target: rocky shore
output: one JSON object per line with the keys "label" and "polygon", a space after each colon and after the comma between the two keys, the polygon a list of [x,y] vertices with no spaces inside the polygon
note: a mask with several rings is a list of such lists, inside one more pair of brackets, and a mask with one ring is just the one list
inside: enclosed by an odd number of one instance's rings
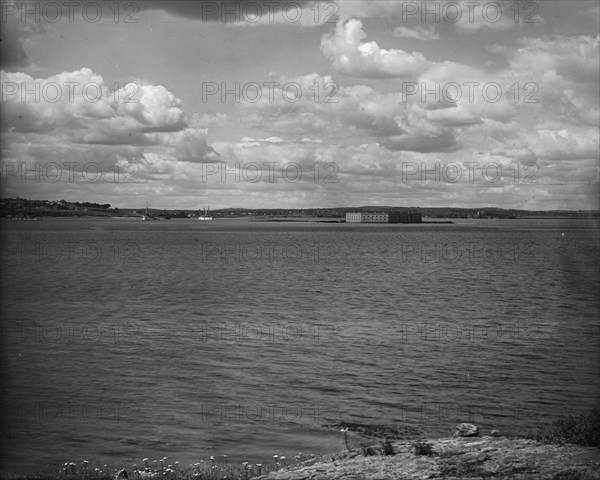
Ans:
{"label": "rocky shore", "polygon": [[357,480],[361,479],[394,480],[434,479],[461,480],[487,479],[504,480],[600,480],[600,448],[571,445],[557,445],[545,444],[529,439],[492,436],[478,436],[464,437],[459,436],[449,438],[427,439],[419,441],[392,441],[383,451],[378,445],[369,449],[351,450],[334,456],[317,459],[254,478],[254,480]]}
{"label": "rocky shore", "polygon": [[[551,429],[539,429],[536,434],[527,433],[523,436],[505,436],[493,429],[482,436],[478,426],[464,422],[456,426],[453,437],[428,438],[417,428],[403,425],[365,424],[344,422],[326,425],[341,432],[346,450],[337,454],[310,458],[297,456],[293,464],[286,463],[285,458],[274,455],[274,464],[268,465],[243,463],[239,465],[215,463],[212,456],[210,464],[202,462],[183,467],[167,464],[166,457],[150,466],[146,457],[142,469],[133,464],[134,469],[92,468],[86,460],[81,463],[67,462],[62,470],[56,474],[36,476],[0,473],[0,480],[144,480],[153,479],[176,480],[413,480],[435,479],[458,480],[600,480],[600,407],[575,416],[564,417],[554,422]],[[380,441],[375,445],[364,443],[365,438],[370,443]],[[356,435],[362,439],[357,446]]]}

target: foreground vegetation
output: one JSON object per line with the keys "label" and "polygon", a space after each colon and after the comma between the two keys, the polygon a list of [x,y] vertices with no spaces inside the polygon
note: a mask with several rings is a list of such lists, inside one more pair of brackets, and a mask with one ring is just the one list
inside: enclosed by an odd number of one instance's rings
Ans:
{"label": "foreground vegetation", "polygon": [[[275,455],[271,464],[252,464],[245,462],[241,464],[217,463],[213,457],[207,462],[202,460],[192,465],[182,466],[176,461],[171,463],[167,456],[159,460],[142,459],[140,463],[119,469],[105,465],[93,466],[88,461],[78,462],[65,462],[60,471],[54,474],[27,476],[2,474],[2,479],[11,480],[113,480],[118,479],[139,480],[143,479],[172,480],[247,480],[293,465],[286,461],[286,458]],[[297,464],[301,461],[307,461],[307,457],[297,456],[294,463]],[[316,457],[312,457],[316,461]]]}
{"label": "foreground vegetation", "polygon": [[600,407],[597,407],[587,412],[574,416],[568,416],[555,421],[549,430],[539,429],[537,433],[532,437],[541,442],[552,444],[572,444],[584,446],[595,446],[600,447]]}
{"label": "foreground vegetation", "polygon": [[[344,425],[340,432],[347,451],[318,459],[312,455],[298,455],[291,461],[277,455],[267,464],[252,464],[245,462],[241,464],[217,463],[214,458],[186,466],[180,466],[178,462],[171,463],[167,457],[158,460],[142,459],[140,463],[119,469],[102,466],[92,466],[87,461],[64,463],[60,471],[50,475],[22,476],[3,473],[1,478],[15,480],[112,480],[124,478],[130,480],[154,479],[161,480],[249,480],[253,478],[290,480],[314,478],[332,479],[341,478],[415,478],[414,475],[451,479],[488,478],[500,479],[600,480],[600,449],[584,447],[600,447],[600,408],[596,407],[588,412],[556,420],[550,428],[512,438],[477,437],[393,442],[391,437],[381,438],[378,445],[359,444],[358,448],[352,448],[348,436],[348,427],[358,427],[354,424]],[[372,430],[390,433],[390,429],[380,428]],[[382,472],[371,476],[365,472]]]}

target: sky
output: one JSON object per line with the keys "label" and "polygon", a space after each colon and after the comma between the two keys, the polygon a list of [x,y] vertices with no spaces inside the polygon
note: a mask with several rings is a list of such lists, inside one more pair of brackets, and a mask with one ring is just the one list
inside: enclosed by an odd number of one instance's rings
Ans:
{"label": "sky", "polygon": [[96,202],[122,208],[150,207],[171,209],[236,208],[305,208],[371,205],[417,207],[497,207],[536,210],[599,209],[599,58],[600,4],[596,1],[401,1],[397,0],[267,1],[228,0],[99,2],[97,1],[1,1],[1,192],[3,197]]}

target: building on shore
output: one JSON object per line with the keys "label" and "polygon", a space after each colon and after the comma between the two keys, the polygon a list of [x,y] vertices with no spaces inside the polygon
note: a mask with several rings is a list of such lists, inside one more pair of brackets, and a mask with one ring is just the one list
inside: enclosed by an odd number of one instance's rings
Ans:
{"label": "building on shore", "polygon": [[368,213],[359,212],[355,213],[346,213],[346,223],[388,223],[389,219],[389,215],[386,213]]}
{"label": "building on shore", "polygon": [[346,213],[346,223],[422,223],[422,214],[418,212],[397,211],[393,211],[388,213],[380,212],[373,213],[357,212]]}
{"label": "building on shore", "polygon": [[389,218],[388,223],[422,223],[422,215],[420,212],[398,211],[389,212]]}

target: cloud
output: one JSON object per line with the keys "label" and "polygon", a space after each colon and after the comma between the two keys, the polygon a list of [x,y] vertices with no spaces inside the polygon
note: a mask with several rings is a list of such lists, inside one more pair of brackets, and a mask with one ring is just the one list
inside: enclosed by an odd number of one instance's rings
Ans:
{"label": "cloud", "polygon": [[[50,164],[65,167],[67,161],[80,175],[89,166],[93,172],[101,172],[101,183],[111,182],[119,172],[125,174],[135,169],[137,180],[168,172],[179,172],[182,164],[221,162],[220,156],[206,141],[206,130],[190,126],[181,101],[163,86],[131,83],[116,91],[111,90],[100,75],[87,67],[42,78],[34,78],[24,73],[0,72],[4,93],[1,130],[3,162],[23,164],[26,171],[34,171]],[[63,184],[69,179],[63,178],[57,185]],[[141,164],[147,168],[138,171]]]}
{"label": "cloud", "polygon": [[388,50],[380,48],[376,42],[361,42],[367,35],[362,28],[362,22],[356,19],[352,19],[344,23],[339,23],[333,33],[324,34],[321,40],[321,50],[332,62],[336,69],[354,76],[370,78],[414,77],[425,70],[428,66],[426,58],[419,52],[409,53],[399,49],[392,49]]}
{"label": "cloud", "polygon": [[221,162],[220,156],[212,147],[207,144],[206,139],[205,132],[191,128],[186,128],[185,130],[167,134],[163,139],[162,145],[165,147],[166,153],[173,161],[179,162],[208,163]]}
{"label": "cloud", "polygon": [[[399,30],[400,36],[410,37],[425,40],[432,40],[430,31],[432,27],[441,25],[440,32],[455,31],[462,33],[471,33],[482,30],[505,31],[514,28],[521,28],[544,25],[545,21],[541,13],[547,7],[542,3],[530,0],[500,0],[493,2],[447,1],[431,0],[419,1],[393,0],[353,0],[339,2],[339,15],[342,22],[352,19],[365,19],[384,18],[401,25]],[[419,28],[417,24],[427,25]],[[418,32],[421,28],[426,32]]]}
{"label": "cloud", "polygon": [[559,126],[554,124],[554,128],[541,129],[534,133],[528,133],[524,132],[522,135],[523,139],[531,150],[538,157],[543,159],[559,161],[564,160],[574,160],[593,159],[597,160],[600,156],[600,141],[598,137],[598,129],[591,127]]}
{"label": "cloud", "polygon": [[283,138],[274,136],[272,137],[257,139],[255,139],[251,137],[243,137],[241,141],[245,144],[251,143],[254,144],[258,144],[259,142],[276,144],[280,143],[284,143],[285,141]]}
{"label": "cloud", "polygon": [[0,43],[0,66],[4,69],[12,70],[29,66],[31,61],[24,49],[20,39],[15,31],[9,26],[11,24],[6,24],[3,29],[2,40]]}
{"label": "cloud", "polygon": [[[298,77],[279,78],[280,83],[294,82],[303,91],[309,91],[310,87],[332,83],[337,85],[335,103],[325,103],[317,101],[310,96],[304,96],[291,107],[276,94],[272,103],[267,101],[240,105],[239,121],[251,128],[259,128],[263,125],[269,125],[268,131],[288,139],[291,133],[299,140],[304,137],[321,136],[340,142],[356,143],[358,139],[379,143],[388,149],[421,152],[440,152],[453,151],[459,147],[458,139],[463,131],[488,119],[506,122],[512,119],[516,111],[507,99],[506,104],[491,104],[480,98],[476,103],[470,103],[468,93],[464,94],[460,101],[452,102],[430,95],[422,102],[420,94],[407,98],[401,93],[402,87],[398,86],[399,92],[384,94],[372,87],[364,85],[341,86],[330,76],[320,76],[314,73]],[[445,68],[433,71],[434,79],[442,78],[442,72],[448,74],[455,69],[460,72],[459,65],[440,65]],[[463,69],[468,79],[471,72]],[[252,142],[259,141],[251,137]]]}
{"label": "cloud", "polygon": [[[406,101],[400,92],[383,94],[371,87],[363,85],[339,86],[331,76],[321,76],[315,73],[297,77],[280,78],[280,83],[294,82],[304,93],[317,85],[336,83],[337,87],[334,104],[321,102],[310,96],[303,96],[291,105],[278,95],[274,95],[274,101],[241,104],[236,119],[247,127],[257,129],[264,125],[269,125],[268,129],[277,139],[294,137],[296,142],[314,136],[325,137],[353,144],[359,139],[377,142],[389,149],[422,152],[451,151],[458,147],[457,139],[461,128],[482,122],[481,116],[453,103],[443,103],[430,110],[418,101]],[[245,137],[243,141],[245,146],[256,146],[261,142],[274,141],[268,138]]]}
{"label": "cloud", "polygon": [[186,126],[187,122],[182,106],[182,102],[164,87],[160,85],[145,85],[129,84],[136,86],[130,89],[131,100],[122,104],[123,113],[135,119],[143,126],[142,129],[149,132],[166,131],[179,131]]}
{"label": "cloud", "polygon": [[[596,26],[597,5],[572,13],[561,22],[528,24],[513,22],[514,1],[500,3],[505,18],[500,22],[481,21],[482,8],[473,11],[476,20],[469,25],[467,4],[460,2],[464,16],[458,24],[421,17],[423,9],[442,8],[447,2],[366,1],[303,3],[301,26],[313,21],[316,10],[324,20],[324,5],[334,5],[343,20],[311,36],[300,30],[276,47],[256,45],[246,69],[229,63],[230,54],[209,56],[211,64],[163,72],[149,65],[142,74],[158,82],[135,80],[114,93],[96,68],[67,67],[44,74],[26,55],[45,55],[39,34],[50,32],[53,47],[62,25],[7,23],[13,55],[2,75],[5,92],[0,126],[3,162],[25,162],[33,178],[35,163],[62,162],[100,165],[104,174],[100,183],[88,182],[77,191],[77,184],[17,183],[13,191],[22,196],[35,190],[55,191],[58,198],[71,194],[87,200],[117,192],[122,195],[112,203],[128,204],[130,196],[157,192],[170,197],[171,205],[190,206],[185,196],[211,195],[215,205],[332,205],[382,202],[440,205],[440,198],[449,204],[465,205],[481,201],[512,206],[535,204],[548,209],[568,201],[582,204],[598,184],[599,61],[597,29],[591,36],[584,20]],[[166,20],[167,29],[206,29],[206,42],[196,47],[203,52],[228,39],[233,49],[244,49],[242,32],[234,31],[236,12],[223,21],[219,16],[202,18],[211,2],[139,3],[141,21]],[[260,99],[215,107],[223,111],[189,111],[190,106],[202,106],[195,84],[205,67],[224,81],[256,80],[256,71],[281,84],[296,82],[299,91],[263,88]],[[421,181],[420,175],[402,182],[402,167],[407,162],[425,168],[468,160],[501,165],[507,179],[493,184],[482,180],[479,166],[475,184],[453,186],[445,182]],[[275,164],[276,181],[269,184],[266,166],[261,181],[222,182],[217,174],[208,184],[202,181],[203,168],[212,163],[234,169],[236,163]],[[511,185],[514,165],[535,165],[537,185]],[[314,164],[322,168],[330,162],[338,165],[337,184],[315,183]],[[284,164],[300,164],[304,176],[296,183],[282,177]],[[435,93],[436,85],[461,85],[461,98],[446,98]],[[65,86],[58,100],[43,98],[42,91],[53,96],[52,84],[74,84],[72,102]],[[483,95],[484,86],[495,83],[503,90],[499,101],[491,101]],[[113,182],[114,170],[135,174],[136,185]],[[42,98],[6,92],[7,85],[34,91],[38,83]],[[91,62],[104,62],[111,46],[100,42]],[[255,2],[211,3],[234,12]],[[129,70],[120,59],[121,70],[106,70],[130,79],[141,72]],[[255,26],[283,24],[280,10],[271,23],[265,14]],[[93,27],[118,32],[111,17]],[[416,5],[420,13],[403,21],[402,10]],[[131,24],[122,37],[134,41],[140,32]],[[45,68],[68,61],[49,54]],[[421,90],[408,96],[403,87],[413,83]],[[476,84],[472,100],[466,84]],[[284,39],[281,27],[269,31]],[[84,34],[74,30],[72,39],[81,40]],[[544,14],[558,7],[547,3]],[[299,55],[289,58],[290,47]],[[93,98],[98,85],[101,98]]]}
{"label": "cloud", "polygon": [[457,151],[460,147],[452,130],[429,128],[428,131],[422,131],[411,126],[404,135],[391,136],[383,140],[383,146],[391,150],[402,151],[413,151],[422,153],[445,152]]}
{"label": "cloud", "polygon": [[481,30],[507,31],[513,28],[522,28],[542,25],[546,22],[539,11],[544,9],[543,2],[539,2],[535,0],[501,0],[493,2],[475,2],[463,1],[458,3],[459,9],[452,8],[452,12],[446,16],[454,17],[456,11],[460,11],[461,15],[459,19],[455,23],[456,27],[459,32],[470,33]]}
{"label": "cloud", "polygon": [[[517,47],[497,49],[506,58],[509,67],[503,75],[507,80],[506,85],[515,84],[519,86],[521,103],[532,100],[536,103],[528,104],[530,108],[544,109],[545,118],[559,118],[567,124],[597,126],[600,119],[600,100],[598,92],[598,83],[600,83],[600,57],[599,44],[600,36],[581,35],[571,36],[554,35],[537,38],[526,37],[519,39]],[[512,79],[508,79],[508,74],[512,74]],[[511,95],[515,92],[506,92]]]}
{"label": "cloud", "polygon": [[440,35],[435,32],[435,26],[423,27],[417,26],[412,28],[408,27],[400,26],[392,31],[392,35],[398,37],[414,38],[418,40],[425,41],[438,40],[441,38]]}
{"label": "cloud", "polygon": [[219,127],[226,126],[231,123],[231,118],[226,114],[217,112],[217,113],[208,112],[202,115],[198,114],[193,114],[190,124],[200,128]]}
{"label": "cloud", "polygon": [[41,21],[32,21],[26,22],[22,21],[21,10],[27,7],[31,12],[31,5],[27,6],[27,2],[17,2],[9,0],[2,3],[2,38],[0,44],[0,68],[7,70],[14,70],[27,68],[32,66],[32,62],[27,53],[25,46],[33,39],[46,33],[46,29]]}
{"label": "cloud", "polygon": [[298,0],[294,2],[286,2],[263,0],[203,0],[199,1],[181,0],[170,0],[166,2],[151,0],[141,0],[136,3],[140,9],[159,9],[183,18],[199,20],[204,22],[241,23],[251,25],[256,21],[267,20],[282,17],[282,15],[275,16],[274,12],[279,12],[283,9],[291,19],[295,18],[297,8],[301,9],[310,4],[309,0]]}
{"label": "cloud", "polygon": [[52,132],[65,133],[81,139],[89,134],[94,138],[93,143],[98,143],[104,137],[108,143],[117,143],[116,139],[132,135],[146,139],[149,144],[155,143],[152,134],[159,132],[180,131],[188,125],[181,101],[161,85],[145,85],[132,82],[117,90],[111,90],[105,83],[103,77],[85,67],[75,71],[64,72],[45,78],[34,78],[24,73],[1,72],[6,117],[2,118],[2,130],[10,129],[23,132]]}
{"label": "cloud", "polygon": [[600,63],[599,46],[600,36],[581,35],[572,37],[559,36],[539,38],[526,37],[519,39],[520,46],[515,52],[511,52],[510,65],[513,70],[533,72],[541,78],[555,73],[560,76],[578,83],[598,83],[600,75]]}

